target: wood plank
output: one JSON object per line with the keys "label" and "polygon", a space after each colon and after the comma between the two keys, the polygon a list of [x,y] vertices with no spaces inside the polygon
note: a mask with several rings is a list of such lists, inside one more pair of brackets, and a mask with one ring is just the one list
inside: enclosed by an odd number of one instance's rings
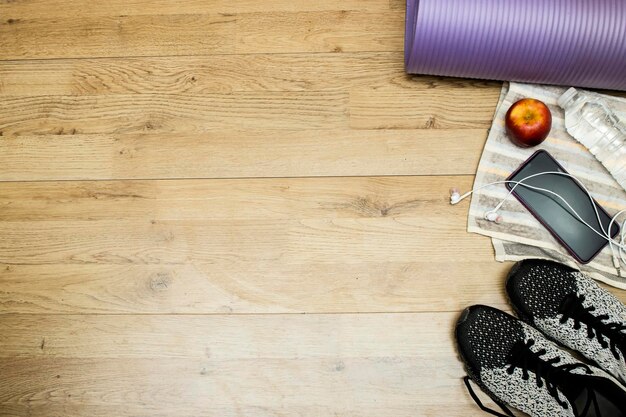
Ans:
{"label": "wood plank", "polygon": [[344,52],[403,51],[404,39],[404,13],[399,11],[387,12],[354,12],[345,10],[328,12],[266,13],[253,13],[237,15],[237,26],[235,52],[243,53],[332,52]]}
{"label": "wood plank", "polygon": [[347,126],[347,94],[338,92],[297,92],[264,93],[248,93],[193,95],[156,94],[101,96],[46,96],[17,98],[9,97],[4,100],[4,113],[0,121],[0,130],[3,136],[20,135],[70,134],[129,133],[145,132],[166,133],[202,132],[219,129],[265,128],[282,129],[329,129]]}
{"label": "wood plank", "polygon": [[458,84],[437,88],[433,86],[430,90],[394,87],[384,88],[369,88],[357,87],[350,92],[350,126],[359,129],[394,129],[445,128],[487,128],[491,126],[495,109],[494,105],[497,101],[500,94],[501,87],[499,83],[483,82],[475,82],[471,88],[459,88]]}
{"label": "wood plank", "polygon": [[457,312],[446,313],[414,313],[398,314],[388,313],[335,315],[331,314],[219,315],[213,316],[191,315],[73,315],[5,314],[0,321],[0,330],[4,336],[0,341],[0,359],[32,358],[53,359],[207,359],[218,361],[266,359],[310,359],[335,358],[339,355],[348,358],[430,358],[435,359],[455,357],[455,348],[450,341]]}
{"label": "wood plank", "polygon": [[[355,86],[371,86],[399,85],[418,90],[450,86],[454,79],[406,75],[403,66],[403,54],[399,52],[362,52],[364,53],[241,54],[197,57],[158,57],[8,61],[0,62],[0,96],[77,95],[100,95],[145,93],[176,94],[196,94],[271,91],[316,91],[337,90],[346,91]],[[460,81],[470,87],[478,83],[469,81]],[[457,84],[460,89],[464,84]]]}
{"label": "wood plank", "polygon": [[17,59],[79,57],[149,56],[156,55],[199,55],[203,54],[233,52],[234,47],[236,24],[233,15],[169,15],[81,17],[79,20],[72,16],[36,19],[28,18],[3,20],[0,24],[0,60]]}
{"label": "wood plank", "polygon": [[455,314],[329,315],[214,317],[83,317],[9,316],[1,323],[14,331],[17,338],[0,342],[10,350],[1,349],[0,369],[4,375],[0,386],[0,408],[21,415],[38,415],[44,406],[71,415],[85,415],[81,408],[112,415],[152,415],[152,409],[159,415],[260,415],[301,415],[388,415],[391,409],[394,415],[407,416],[426,415],[445,406],[448,416],[480,415],[461,383],[462,367],[457,360],[450,336]]}
{"label": "wood plank", "polygon": [[403,177],[242,179],[159,181],[8,182],[0,184],[0,222],[104,220],[191,220],[195,221],[216,220],[280,220],[329,218],[333,219],[404,218],[418,217],[435,211],[443,217],[457,218],[464,210],[449,204],[448,189],[454,186],[469,188],[474,177],[470,176],[428,176],[424,177]]}
{"label": "wood plank", "polygon": [[277,220],[242,219],[232,220],[136,220],[4,222],[0,226],[0,263],[15,264],[98,263],[129,264],[180,264],[192,261],[212,263],[233,262],[256,262],[317,263],[321,264],[406,261],[416,256],[438,261],[449,259],[447,242],[455,241],[457,256],[462,257],[474,256],[483,260],[491,259],[491,251],[485,251],[486,239],[466,234],[463,214],[442,216],[437,213],[418,211],[417,217],[329,218]]}
{"label": "wood plank", "polygon": [[[301,130],[295,131],[260,129],[216,131],[197,134],[152,134],[70,135],[73,123],[64,122],[59,125],[64,129],[61,135],[0,137],[0,181],[101,179],[206,178],[394,175],[474,175],[487,133],[486,129],[377,131],[333,130]],[[32,123],[24,118],[24,124]]]}
{"label": "wood plank", "polygon": [[262,415],[296,415],[313,416],[322,410],[329,415],[369,416],[393,414],[403,416],[426,415],[433,410],[450,407],[455,414],[445,413],[457,417],[472,415],[479,416],[482,412],[474,404],[463,386],[461,365],[452,358],[436,360],[409,358],[342,358],[330,359],[260,359],[225,361],[171,359],[165,360],[143,359],[114,359],[100,360],[56,359],[0,360],[0,367],[5,378],[0,386],[0,404],[12,406],[21,415],[31,415],[28,407],[73,406],[101,406],[115,416],[152,415],[151,410],[159,409],[160,415],[224,415],[228,416],[257,415],[254,410],[262,408]]}
{"label": "wood plank", "polygon": [[363,259],[359,262],[339,261],[333,263],[293,261],[289,258],[273,262],[220,262],[177,265],[118,265],[104,264],[0,265],[0,312],[57,314],[61,313],[84,314],[239,314],[262,313],[315,313],[457,311],[470,304],[479,303],[506,308],[503,283],[511,264],[494,263],[488,239],[482,239],[483,247],[474,260],[470,257],[458,260],[429,260],[417,251],[412,259],[401,261],[373,262]]}
{"label": "wood plank", "polygon": [[[87,185],[88,200],[100,196],[111,203],[98,208],[118,213],[115,217],[98,220],[87,219],[55,220],[47,218],[41,221],[19,220],[1,223],[0,262],[16,264],[61,263],[106,263],[177,264],[191,260],[209,262],[224,261],[276,261],[285,257],[292,261],[330,263],[349,259],[352,264],[366,259],[372,262],[407,260],[418,254],[442,260],[449,259],[440,249],[440,243],[449,238],[456,239],[458,254],[475,254],[485,241],[464,233],[465,212],[449,205],[446,186],[440,188],[428,182],[417,183],[409,193],[392,199],[386,195],[387,184],[371,184],[373,190],[381,190],[380,194],[361,193],[335,198],[325,198],[324,180],[305,182],[311,194],[319,195],[310,199],[322,208],[321,213],[302,217],[297,209],[287,209],[288,216],[233,216],[213,218],[208,211],[205,217],[161,216],[157,211],[138,218],[126,217],[126,200],[141,199],[141,194],[126,191],[96,192],[90,198]],[[260,213],[274,210],[283,203],[290,207],[290,197],[298,198],[299,193],[289,194],[289,183],[275,180],[272,185],[284,190],[284,195],[275,195],[256,203]],[[215,181],[210,184],[219,194],[230,195],[233,183]],[[438,191],[434,200],[422,200],[422,192],[427,186]],[[336,216],[338,203],[341,210],[354,210],[355,214],[348,217]],[[225,210],[231,210],[240,203],[229,199],[224,200]],[[252,187],[243,198],[252,199],[255,192],[263,192],[261,188]],[[156,208],[170,203],[158,200],[152,202]],[[459,183],[454,177],[445,184]],[[183,199],[182,205],[190,207]],[[325,199],[330,201],[323,207]]]}
{"label": "wood plank", "polygon": [[70,17],[9,19],[0,23],[0,60],[68,58],[182,55],[203,55],[221,53],[260,53],[370,51],[403,51],[404,14],[398,11],[378,12],[344,11],[290,12],[154,15],[85,17],[80,19]]}
{"label": "wood plank", "polygon": [[122,15],[130,16],[151,14],[156,12],[160,15],[186,14],[227,13],[314,11],[338,11],[345,10],[368,11],[385,11],[389,9],[388,0],[320,0],[313,2],[306,0],[266,0],[262,2],[255,0],[212,0],[208,2],[204,0],[187,0],[183,2],[175,0],[112,0],[102,3],[93,3],[80,0],[31,0],[27,1],[8,1],[0,2],[0,16],[14,19],[29,18],[64,18],[79,11],[81,17],[98,17]]}

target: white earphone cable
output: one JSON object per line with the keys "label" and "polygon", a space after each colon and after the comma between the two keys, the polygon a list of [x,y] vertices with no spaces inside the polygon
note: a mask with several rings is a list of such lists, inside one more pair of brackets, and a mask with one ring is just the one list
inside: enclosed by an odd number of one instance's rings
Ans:
{"label": "white earphone cable", "polygon": [[[558,198],[570,209],[577,219],[596,234],[608,241],[609,246],[612,254],[614,267],[617,269],[618,275],[622,276],[621,263],[626,265],[626,219],[622,222],[620,235],[615,239],[610,234],[613,225],[622,214],[626,213],[626,209],[620,211],[612,217],[608,225],[608,231],[604,229],[597,206],[588,189],[575,177],[570,174],[558,171],[548,171],[537,173],[524,178],[519,181],[506,180],[498,181],[480,186],[461,195],[454,191],[451,196],[451,204],[454,206],[474,193],[485,188],[501,184],[514,184],[506,195],[498,204],[494,209],[487,212],[489,221],[496,218],[491,214],[494,214],[502,207],[518,186],[521,186],[533,190],[548,193]],[[600,232],[586,221],[582,217],[571,205],[566,199],[557,193],[551,190],[524,183],[533,178],[545,175],[559,175],[571,178],[585,191],[591,203],[602,232]]]}

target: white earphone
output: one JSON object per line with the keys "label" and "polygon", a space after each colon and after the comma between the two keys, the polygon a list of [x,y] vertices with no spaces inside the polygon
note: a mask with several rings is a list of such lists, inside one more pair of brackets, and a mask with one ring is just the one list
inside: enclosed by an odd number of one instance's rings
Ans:
{"label": "white earphone", "polygon": [[[570,174],[558,171],[548,171],[534,174],[517,181],[506,180],[490,183],[474,189],[461,195],[458,189],[454,188],[450,190],[450,204],[455,205],[467,198],[475,192],[487,187],[503,184],[513,184],[507,195],[500,201],[494,209],[487,211],[484,215],[485,220],[498,224],[502,223],[503,218],[497,213],[515,190],[519,186],[553,195],[561,200],[581,222],[595,233],[608,241],[613,257],[613,264],[616,269],[619,276],[624,277],[620,264],[626,265],[626,219],[622,222],[620,235],[616,238],[611,237],[610,232],[617,220],[622,214],[626,213],[626,209],[620,211],[612,217],[608,225],[608,229],[604,230],[596,204],[587,188],[575,177]],[[584,220],[580,215],[562,196],[555,192],[547,189],[526,184],[527,180],[544,175],[556,175],[565,176],[571,178],[585,191],[591,202],[595,212],[601,231],[599,231]]]}
{"label": "white earphone", "polygon": [[502,216],[499,215],[496,210],[490,210],[492,211],[488,211],[484,214],[484,218],[489,221],[498,224],[502,223],[503,220]]}

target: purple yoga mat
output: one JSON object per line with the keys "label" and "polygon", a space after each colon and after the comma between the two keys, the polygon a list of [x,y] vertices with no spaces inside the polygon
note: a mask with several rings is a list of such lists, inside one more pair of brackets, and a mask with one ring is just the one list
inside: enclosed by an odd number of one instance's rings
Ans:
{"label": "purple yoga mat", "polygon": [[405,70],[410,73],[503,80],[621,90],[626,90],[626,0],[407,0],[405,47]]}

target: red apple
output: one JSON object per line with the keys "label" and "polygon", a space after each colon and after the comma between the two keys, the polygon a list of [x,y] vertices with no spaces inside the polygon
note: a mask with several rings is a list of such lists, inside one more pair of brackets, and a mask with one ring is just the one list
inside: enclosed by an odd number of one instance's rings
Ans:
{"label": "red apple", "polygon": [[549,108],[542,102],[535,99],[525,98],[514,103],[508,111],[505,117],[506,128],[513,142],[517,145],[523,147],[530,147],[535,146],[543,142],[550,132],[552,125],[552,117]]}

